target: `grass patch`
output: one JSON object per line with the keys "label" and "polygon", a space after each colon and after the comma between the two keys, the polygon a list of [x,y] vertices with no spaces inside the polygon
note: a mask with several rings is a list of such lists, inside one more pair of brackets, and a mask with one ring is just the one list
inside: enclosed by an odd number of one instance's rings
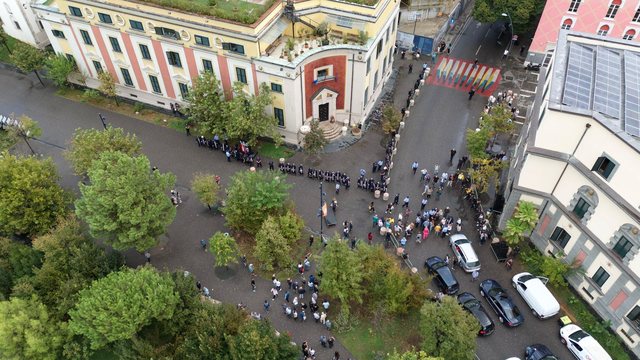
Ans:
{"label": "grass patch", "polygon": [[273,143],[269,142],[261,142],[257,147],[257,151],[264,159],[265,157],[277,160],[278,159],[283,158],[287,159],[295,154],[295,151],[285,146],[277,146]]}
{"label": "grass patch", "polygon": [[336,334],[339,340],[353,355],[354,359],[368,360],[372,360],[386,357],[386,353],[392,353],[394,349],[403,352],[412,348],[412,347],[419,348],[420,339],[419,330],[419,311],[410,311],[408,315],[401,317],[392,318],[385,321],[376,328],[366,319],[362,319],[352,327],[352,329],[346,332]]}
{"label": "grass patch", "polygon": [[0,62],[11,63],[12,63],[8,49],[7,50],[7,45],[9,49],[13,50],[13,49],[18,41],[18,40],[7,35],[6,36],[5,38],[6,42],[6,47],[4,44],[0,43]]}
{"label": "grass patch", "polygon": [[242,0],[140,0],[140,1],[169,8],[172,8],[198,14],[211,16],[219,18],[238,22],[246,24],[254,24],[260,17],[264,13],[274,4],[275,0],[267,0],[264,5],[257,4]]}
{"label": "grass patch", "polygon": [[140,104],[134,105],[127,102],[120,101],[118,106],[113,99],[107,99],[103,97],[88,99],[84,96],[84,91],[73,88],[60,88],[57,92],[58,95],[74,101],[87,103],[99,108],[105,109],[117,113],[134,118],[159,125],[173,129],[181,132],[185,132],[186,119],[178,118],[159,112],[154,111],[146,108]]}

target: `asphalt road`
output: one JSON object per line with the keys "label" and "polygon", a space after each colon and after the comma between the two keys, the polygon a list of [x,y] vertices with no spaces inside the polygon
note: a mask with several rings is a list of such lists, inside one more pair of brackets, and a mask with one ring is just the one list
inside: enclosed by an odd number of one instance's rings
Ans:
{"label": "asphalt road", "polygon": [[[251,293],[248,274],[239,266],[231,266],[229,271],[214,270],[213,256],[200,250],[199,239],[210,237],[213,232],[224,229],[224,218],[210,214],[191,194],[188,186],[194,172],[202,171],[220,174],[225,185],[231,174],[247,168],[237,163],[227,163],[221,154],[198,148],[193,139],[174,131],[109,112],[103,112],[109,123],[137,134],[143,144],[143,151],[161,171],[170,171],[177,175],[177,188],[184,202],[178,209],[176,218],[159,248],[152,251],[152,263],[161,268],[190,270],[205,286],[210,288],[214,297],[229,303],[243,302],[252,310],[264,313],[261,303],[268,298],[269,281],[260,279],[257,293]],[[457,157],[464,155],[464,129],[477,127],[477,118],[487,99],[477,95],[469,102],[465,92],[448,88],[425,86],[402,133],[393,171],[390,192],[410,195],[412,208],[419,206],[421,188],[417,177],[410,172],[411,162],[417,161],[431,172],[437,162],[443,171],[447,166],[450,148],[458,149]],[[26,76],[0,69],[0,114],[26,114],[38,121],[43,129],[42,141],[33,141],[32,145],[38,153],[53,157],[58,166],[63,186],[77,192],[77,179],[60,153],[75,128],[102,127],[96,115],[100,110],[85,104],[76,103],[54,95],[53,86],[43,89],[33,76]],[[543,342],[562,358],[571,358],[558,339],[558,326],[554,320],[539,321],[530,314],[526,305],[509,285],[511,276],[517,272],[518,263],[510,273],[502,264],[496,264],[488,246],[479,247],[476,241],[475,246],[482,262],[481,279],[494,278],[506,287],[525,314],[525,324],[518,328],[509,329],[497,323],[496,332],[488,338],[478,338],[478,357],[483,360],[505,359],[511,356],[521,356],[526,345]],[[378,132],[370,131],[358,143],[343,151],[324,155],[315,167],[349,173],[354,181],[360,168],[370,169],[371,162],[384,157],[383,138]],[[502,50],[494,44],[497,34],[472,22],[455,45],[451,56],[473,60],[477,50],[480,63],[499,66]],[[371,229],[367,205],[373,200],[371,195],[354,187],[335,196],[332,184],[326,184],[325,191],[329,197],[337,196],[339,204],[337,221],[353,220],[355,235],[363,240]],[[312,347],[320,350],[319,359],[330,359],[329,351],[321,349],[317,339],[328,332],[316,324],[293,322],[283,316],[276,300],[267,316],[279,330],[290,334],[296,342],[309,341]],[[302,177],[291,177],[287,180],[293,185],[291,195],[298,211],[312,230],[319,231],[317,212],[319,201],[318,183]],[[427,207],[451,207],[453,215],[463,218],[463,231],[471,240],[478,240],[470,220],[471,212],[456,191],[447,190],[439,202],[434,200]],[[412,240],[407,247],[412,262],[421,269],[427,256],[450,254],[445,240],[432,237],[417,246]],[[411,88],[418,74],[406,74],[407,60],[398,60],[395,65],[400,67],[396,94],[401,97]],[[456,274],[461,284],[461,291],[469,291],[479,297],[478,283],[470,283],[470,276],[458,270]],[[144,262],[142,255],[130,251],[127,255],[128,264],[135,265]],[[291,161],[310,165],[302,154],[297,154]],[[338,343],[336,347],[344,357],[349,353]],[[381,211],[386,204],[376,199],[376,208]],[[324,231],[330,234],[340,229],[331,228]],[[491,316],[496,323],[497,318],[485,304]],[[419,68],[420,63],[414,62],[414,68]]]}

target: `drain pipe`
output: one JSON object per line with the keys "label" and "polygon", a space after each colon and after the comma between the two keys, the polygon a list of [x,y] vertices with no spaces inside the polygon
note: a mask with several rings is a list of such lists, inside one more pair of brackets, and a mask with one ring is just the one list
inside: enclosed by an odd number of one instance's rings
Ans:
{"label": "drain pipe", "polygon": [[[575,154],[581,142],[585,136],[591,125],[590,123],[586,123],[585,128],[571,155],[572,158]],[[563,169],[550,194],[551,195],[553,195],[557,187],[565,172],[568,167],[569,163],[569,159],[568,159]]]}

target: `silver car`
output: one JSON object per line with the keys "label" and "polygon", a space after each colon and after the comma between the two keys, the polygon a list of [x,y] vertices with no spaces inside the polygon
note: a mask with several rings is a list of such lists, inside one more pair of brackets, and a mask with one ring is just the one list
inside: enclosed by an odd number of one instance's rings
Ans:
{"label": "silver car", "polygon": [[481,267],[479,259],[469,240],[462,234],[455,234],[450,236],[450,245],[454,255],[457,258],[459,266],[465,271],[470,273],[476,270],[480,270]]}

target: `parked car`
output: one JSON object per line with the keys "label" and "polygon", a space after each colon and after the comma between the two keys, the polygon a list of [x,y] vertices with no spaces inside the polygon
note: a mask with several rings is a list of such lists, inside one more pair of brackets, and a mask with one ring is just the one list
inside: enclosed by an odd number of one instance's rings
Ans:
{"label": "parked car", "polygon": [[592,336],[584,331],[578,326],[574,324],[570,324],[561,328],[560,331],[561,342],[566,345],[572,354],[579,360],[612,360],[611,356],[603,348]]}
{"label": "parked car", "polygon": [[467,272],[472,272],[481,268],[479,259],[469,240],[462,234],[455,234],[450,236],[450,245],[454,255],[458,262],[459,266]]}
{"label": "parked car", "polygon": [[485,310],[481,303],[475,296],[468,292],[463,292],[456,297],[458,301],[464,309],[468,311],[476,318],[480,325],[480,329],[477,335],[484,336],[488,336],[492,334],[495,330],[495,326],[493,322]]}
{"label": "parked car", "polygon": [[516,275],[512,278],[512,284],[531,309],[534,316],[538,317],[540,319],[544,319],[555,316],[560,311],[560,306],[558,302],[545,285],[548,281],[548,279],[543,277],[537,277],[527,272],[523,272]]}
{"label": "parked car", "polygon": [[430,274],[434,275],[434,279],[441,291],[446,294],[452,295],[456,294],[459,290],[459,284],[452,271],[449,267],[444,260],[437,256],[434,256],[427,259],[425,263],[425,266]]}
{"label": "parked car", "polygon": [[525,360],[558,360],[558,358],[553,354],[549,348],[542,344],[532,344],[534,345],[527,346],[525,350]]}
{"label": "parked car", "polygon": [[480,293],[487,301],[499,317],[499,321],[509,327],[516,327],[520,325],[524,322],[524,318],[517,306],[513,302],[511,298],[497,281],[490,279],[480,282]]}

